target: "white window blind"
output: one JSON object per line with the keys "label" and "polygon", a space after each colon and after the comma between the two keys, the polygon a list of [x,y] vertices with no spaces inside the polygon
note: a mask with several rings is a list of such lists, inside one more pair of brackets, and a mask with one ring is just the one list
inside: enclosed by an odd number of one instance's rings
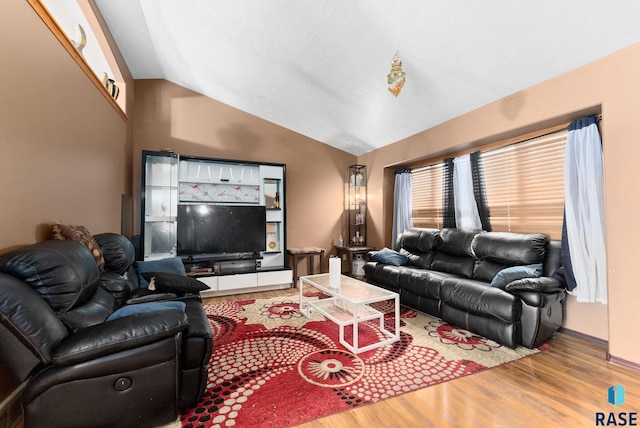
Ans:
{"label": "white window blind", "polygon": [[[485,151],[480,150],[483,165],[486,191],[490,214],[490,219],[493,231],[507,231],[523,233],[543,233],[551,239],[560,239],[564,206],[564,158],[567,130],[561,130],[543,136]],[[416,227],[442,228],[442,180],[443,168],[442,161],[438,163],[412,169],[412,223]]]}
{"label": "white window blind", "polygon": [[442,162],[413,169],[411,174],[412,186],[412,227],[433,228],[439,229],[443,227],[442,210],[442,183],[443,167]]}
{"label": "white window blind", "polygon": [[490,210],[490,219],[493,231],[508,231],[522,233],[542,233],[553,239],[560,239],[564,206],[564,158],[567,130],[563,130],[554,133],[480,153],[483,165],[488,205]]}

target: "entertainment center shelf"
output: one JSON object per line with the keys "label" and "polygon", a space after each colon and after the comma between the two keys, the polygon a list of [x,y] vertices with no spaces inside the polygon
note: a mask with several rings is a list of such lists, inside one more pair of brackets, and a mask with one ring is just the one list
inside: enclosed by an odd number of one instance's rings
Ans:
{"label": "entertainment center shelf", "polygon": [[190,272],[188,275],[196,278],[208,286],[209,290],[201,292],[202,296],[212,295],[231,294],[241,292],[248,292],[260,289],[277,287],[282,288],[289,288],[292,283],[292,272],[290,268],[245,268],[243,269],[222,269],[217,272]]}
{"label": "entertainment center shelf", "polygon": [[[141,242],[142,260],[156,260],[177,256],[182,258],[186,271],[208,285],[213,292],[246,291],[256,287],[292,286],[292,272],[286,265],[284,250],[286,246],[286,220],[285,165],[179,155],[169,150],[157,152],[142,151]],[[243,255],[229,260],[228,253]],[[214,255],[207,261],[207,254]]]}

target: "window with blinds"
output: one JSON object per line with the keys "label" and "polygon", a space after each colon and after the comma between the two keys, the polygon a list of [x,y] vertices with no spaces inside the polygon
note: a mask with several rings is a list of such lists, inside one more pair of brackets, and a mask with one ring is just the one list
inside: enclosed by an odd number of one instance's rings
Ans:
{"label": "window with blinds", "polygon": [[411,174],[412,196],[412,227],[435,228],[441,229],[443,227],[442,210],[442,187],[443,163],[439,163],[413,169]]}
{"label": "window with blinds", "polygon": [[566,141],[568,130],[564,130],[482,153],[481,157],[483,164],[487,197],[490,213],[491,226],[494,231],[508,231],[522,233],[542,233],[553,239],[560,239],[564,207],[564,158]]}
{"label": "window with blinds", "polygon": [[[564,206],[564,157],[567,134],[567,129],[528,140],[481,152],[487,197],[490,213],[490,219],[493,231],[507,231],[523,233],[543,233],[551,239],[560,239]],[[412,219],[414,227],[425,227],[442,228],[442,182],[443,166],[441,161],[439,163],[413,169],[412,174],[412,202],[413,206]]]}

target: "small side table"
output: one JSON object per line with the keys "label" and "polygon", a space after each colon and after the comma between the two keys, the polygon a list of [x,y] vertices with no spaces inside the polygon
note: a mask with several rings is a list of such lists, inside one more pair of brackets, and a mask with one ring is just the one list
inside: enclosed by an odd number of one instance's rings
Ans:
{"label": "small side table", "polygon": [[373,251],[375,247],[361,246],[336,246],[337,255],[344,262],[346,255],[346,259],[348,263],[346,271],[344,268],[344,263],[342,265],[342,273],[352,276],[354,276],[353,267],[353,262],[354,256],[359,254],[366,255],[369,251]]}
{"label": "small side table", "polygon": [[298,248],[288,248],[287,252],[289,259],[289,264],[293,271],[293,284],[294,288],[297,287],[299,277],[297,272],[297,268],[300,258],[308,258],[308,274],[315,274],[315,256],[319,256],[320,260],[320,271],[322,272],[324,264],[324,259],[325,249],[317,247],[302,247]]}

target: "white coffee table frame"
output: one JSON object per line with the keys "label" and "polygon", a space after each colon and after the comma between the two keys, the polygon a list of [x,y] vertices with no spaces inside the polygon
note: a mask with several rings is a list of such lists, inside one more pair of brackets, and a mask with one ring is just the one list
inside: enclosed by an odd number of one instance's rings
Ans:
{"label": "white coffee table frame", "polygon": [[[299,280],[299,307],[302,314],[308,317],[313,309],[331,320],[339,326],[339,340],[344,347],[356,354],[399,341],[400,335],[400,325],[399,294],[390,291],[344,275],[340,275],[340,289],[334,289],[329,286],[329,273],[313,275],[301,276]],[[358,327],[360,322],[379,319],[379,331],[387,338],[365,346],[359,347]],[[369,304],[393,299],[395,314],[395,326],[394,331],[386,330],[384,323],[384,313],[372,308]],[[304,283],[331,296],[330,298],[313,301],[303,301],[303,287]],[[345,339],[344,332],[345,326],[352,326],[353,332],[353,344],[348,343]]]}

